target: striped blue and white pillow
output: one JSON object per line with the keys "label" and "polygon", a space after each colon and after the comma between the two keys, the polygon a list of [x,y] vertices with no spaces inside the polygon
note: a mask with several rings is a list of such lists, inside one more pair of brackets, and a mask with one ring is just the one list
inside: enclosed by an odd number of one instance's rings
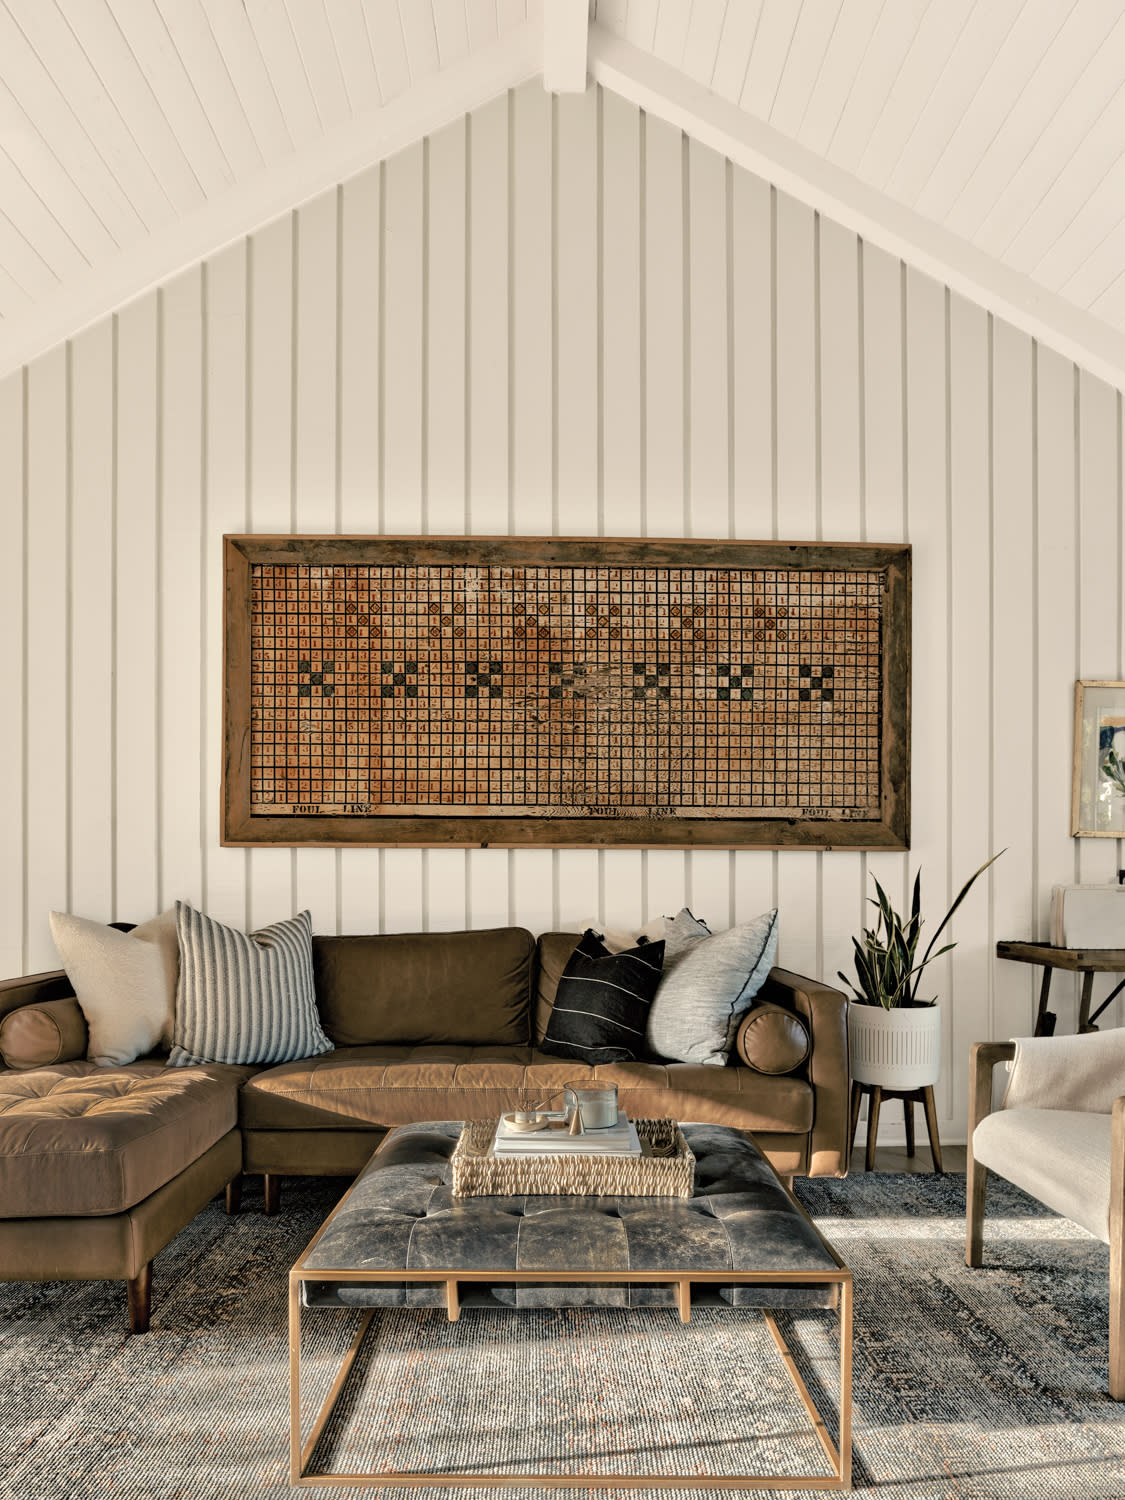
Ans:
{"label": "striped blue and white pillow", "polygon": [[644,942],[629,951],[611,953],[595,932],[587,929],[574,951],[559,982],[551,1015],[541,1047],[542,1051],[580,1060],[592,1065],[637,1059],[644,1054],[646,1025],[650,1006],[661,977],[665,942]]}
{"label": "striped blue and white pillow", "polygon": [[316,1007],[313,972],[311,915],[308,911],[249,935],[221,923],[179,901],[175,904],[180,962],[170,1066],[186,1066],[204,1062],[243,1064],[274,1064],[328,1052],[333,1046],[322,1029]]}

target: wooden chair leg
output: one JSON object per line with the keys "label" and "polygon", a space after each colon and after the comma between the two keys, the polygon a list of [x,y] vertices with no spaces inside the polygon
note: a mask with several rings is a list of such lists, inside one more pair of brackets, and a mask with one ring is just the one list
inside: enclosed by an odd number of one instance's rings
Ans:
{"label": "wooden chair leg", "polygon": [[934,1096],[932,1086],[926,1086],[923,1091],[924,1110],[935,1173],[944,1175],[941,1152]]}
{"label": "wooden chair leg", "polygon": [[266,1173],[263,1178],[264,1202],[264,1211],[267,1216],[272,1216],[278,1213],[280,1205],[280,1176],[276,1174]]}
{"label": "wooden chair leg", "polygon": [[966,1237],[965,1260],[967,1266],[977,1268],[982,1265],[983,1251],[983,1228],[985,1216],[988,1169],[974,1159],[970,1146],[967,1159],[966,1184]]}
{"label": "wooden chair leg", "polygon": [[915,1136],[914,1101],[913,1097],[904,1096],[903,1101],[907,1157],[913,1158],[915,1154]]}
{"label": "wooden chair leg", "polygon": [[869,1173],[874,1170],[874,1161],[879,1119],[880,1108],[882,1099],[882,1088],[878,1085],[872,1085],[869,1104],[866,1150],[866,1169]]}
{"label": "wooden chair leg", "polygon": [[225,1210],[228,1215],[236,1214],[240,1211],[243,1182],[241,1171],[227,1185],[225,1191]]}
{"label": "wooden chair leg", "polygon": [[854,1151],[854,1146],[863,1097],[863,1087],[860,1083],[853,1081],[851,1085],[849,1152]]}
{"label": "wooden chair leg", "polygon": [[126,1282],[128,1303],[129,1328],[130,1334],[141,1334],[148,1331],[151,1310],[152,1263],[150,1260],[137,1275]]}

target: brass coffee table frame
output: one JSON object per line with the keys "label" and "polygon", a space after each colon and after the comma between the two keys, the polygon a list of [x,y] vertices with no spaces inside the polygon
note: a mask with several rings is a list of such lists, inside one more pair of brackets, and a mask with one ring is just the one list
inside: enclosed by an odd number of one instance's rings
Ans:
{"label": "brass coffee table frame", "polygon": [[[332,1485],[360,1488],[382,1485],[424,1489],[441,1483],[464,1488],[715,1489],[851,1490],[852,1455],[852,1387],[853,1297],[852,1276],[828,1241],[812,1226],[838,1269],[782,1274],[764,1271],[589,1271],[557,1272],[448,1269],[410,1270],[305,1269],[303,1264],[332,1220],[330,1215],[289,1276],[290,1409],[290,1485],[304,1487]],[[771,1309],[760,1309],[831,1468],[830,1475],[763,1475],[536,1473],[477,1474],[435,1472],[335,1472],[310,1469],[310,1461],[338,1402],[376,1311],[396,1310],[368,1308],[307,1437],[303,1440],[300,1405],[302,1284],[306,1282],[370,1283],[444,1283],[448,1320],[456,1322],[461,1312],[459,1284],[472,1282],[554,1284],[645,1282],[676,1286],[680,1322],[690,1322],[692,1285],[767,1283],[776,1286],[835,1285],[840,1354],[839,1442],[835,1444],[802,1378]],[[801,1205],[791,1200],[811,1225]]]}

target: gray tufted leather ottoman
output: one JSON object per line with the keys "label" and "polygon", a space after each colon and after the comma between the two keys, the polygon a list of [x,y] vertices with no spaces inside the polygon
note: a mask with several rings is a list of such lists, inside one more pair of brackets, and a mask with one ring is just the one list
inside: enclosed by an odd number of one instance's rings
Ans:
{"label": "gray tufted leather ottoman", "polygon": [[[301,1308],[368,1308],[335,1386],[303,1446],[298,1416],[291,1423],[291,1483],[327,1483],[340,1476],[311,1472],[308,1465],[376,1309],[393,1307],[444,1308],[452,1321],[466,1308],[508,1309],[581,1306],[674,1307],[687,1323],[693,1301],[734,1309],[761,1309],[834,1471],[815,1479],[818,1489],[850,1489],[851,1274],[784,1187],[754,1142],[734,1128],[688,1123],[681,1128],[696,1158],[695,1189],[691,1199],[583,1196],[453,1197],[449,1163],[462,1122],[405,1125],[391,1131],[290,1274],[291,1411],[299,1413]],[[839,1447],[832,1442],[790,1355],[772,1312],[811,1306],[838,1310],[841,1353]],[[630,1475],[655,1488],[768,1488],[809,1486],[809,1476],[765,1476],[737,1479]],[[459,1476],[457,1484],[523,1486],[559,1483],[559,1475]],[[582,1488],[619,1486],[624,1476],[582,1474]],[[429,1486],[442,1476],[393,1473],[394,1484]],[[348,1482],[388,1483],[391,1470],[364,1476],[347,1475]]]}

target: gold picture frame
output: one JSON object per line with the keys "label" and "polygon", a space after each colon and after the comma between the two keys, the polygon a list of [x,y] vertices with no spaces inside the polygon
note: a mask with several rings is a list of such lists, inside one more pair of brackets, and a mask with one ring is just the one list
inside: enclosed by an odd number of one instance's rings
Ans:
{"label": "gold picture frame", "polygon": [[1071,834],[1077,837],[1125,838],[1125,682],[1106,680],[1078,680],[1075,686]]}

